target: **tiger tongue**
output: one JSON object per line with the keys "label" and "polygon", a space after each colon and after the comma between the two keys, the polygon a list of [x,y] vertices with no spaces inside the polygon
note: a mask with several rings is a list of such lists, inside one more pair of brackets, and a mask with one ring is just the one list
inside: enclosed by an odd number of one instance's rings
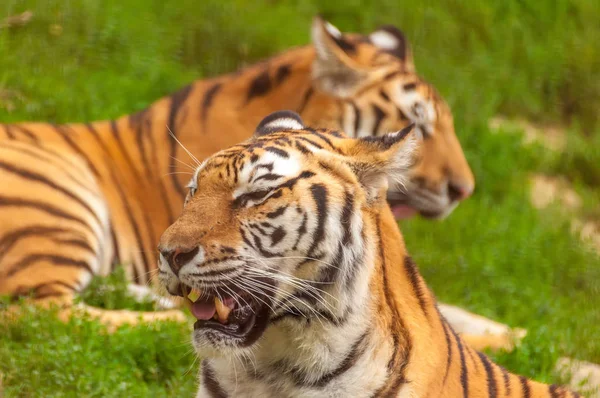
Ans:
{"label": "tiger tongue", "polygon": [[222,323],[226,322],[231,311],[235,308],[236,304],[233,298],[226,298],[222,301],[218,298],[215,297],[214,300],[203,301],[201,298],[191,304],[191,311],[194,317],[200,320],[208,320],[214,318],[216,313],[218,320]]}
{"label": "tiger tongue", "polygon": [[191,305],[191,311],[193,315],[196,319],[203,320],[207,320],[212,319],[216,312],[214,301],[202,301],[199,299]]}

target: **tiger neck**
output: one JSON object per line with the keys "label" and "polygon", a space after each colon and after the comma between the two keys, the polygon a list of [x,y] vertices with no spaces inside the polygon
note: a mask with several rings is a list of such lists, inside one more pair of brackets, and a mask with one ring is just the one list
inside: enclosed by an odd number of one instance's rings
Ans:
{"label": "tiger neck", "polygon": [[[248,354],[248,361],[234,374],[230,360],[218,359],[204,360],[202,384],[211,386],[215,380],[228,385],[237,385],[239,396],[263,396],[294,395],[312,388],[325,396],[335,393],[342,396],[388,396],[407,380],[415,380],[420,376],[411,374],[407,365],[413,358],[413,349],[420,346],[410,333],[411,329],[428,334],[429,322],[437,322],[434,300],[420,279],[420,293],[415,290],[413,277],[406,264],[407,256],[403,240],[389,209],[385,208],[383,216],[376,214],[365,225],[364,235],[370,237],[360,258],[342,264],[341,273],[347,272],[347,267],[358,267],[353,284],[344,286],[334,286],[330,292],[344,289],[349,295],[338,295],[339,301],[352,300],[339,309],[337,322],[315,318],[305,324],[270,327],[259,343],[259,347]],[[437,362],[435,352],[429,359],[432,364]],[[276,386],[287,386],[275,394]],[[353,309],[344,315],[346,308]],[[406,263],[398,264],[398,258]]]}

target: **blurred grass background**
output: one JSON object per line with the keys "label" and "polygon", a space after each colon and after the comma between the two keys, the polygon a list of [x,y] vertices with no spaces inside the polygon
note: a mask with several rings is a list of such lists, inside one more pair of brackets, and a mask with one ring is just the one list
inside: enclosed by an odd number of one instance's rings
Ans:
{"label": "blurred grass background", "polygon": [[[0,122],[30,120],[69,122],[113,118],[142,108],[195,79],[228,72],[294,46],[308,44],[311,17],[319,12],[343,30],[367,33],[380,24],[391,23],[401,28],[411,41],[419,73],[435,85],[452,106],[459,138],[478,181],[475,195],[440,224],[415,219],[401,225],[411,251],[437,298],[530,331],[522,347],[512,353],[495,354],[494,358],[513,371],[544,381],[556,380],[552,370],[557,357],[565,355],[600,363],[600,259],[569,233],[569,219],[556,207],[541,212],[530,206],[528,176],[534,172],[566,176],[585,201],[580,215],[600,222],[600,118],[600,2],[593,0],[510,0],[494,2],[443,0],[410,3],[387,0],[358,1],[276,0],[249,1],[79,0],[3,0],[0,4],[0,20],[29,10],[34,14],[27,24],[0,27]],[[154,327],[126,328],[110,336],[96,323],[80,319],[63,326],[47,313],[33,313],[18,325],[0,324],[0,381],[6,396],[191,396],[195,388],[195,371],[186,328],[167,324]],[[539,145],[521,145],[522,133],[516,129],[493,135],[487,124],[497,114],[566,127],[568,138],[564,151],[550,151]],[[125,293],[107,298],[101,295],[116,289],[94,289],[85,300],[109,306],[128,306]],[[119,287],[123,285],[116,278],[96,283]]]}

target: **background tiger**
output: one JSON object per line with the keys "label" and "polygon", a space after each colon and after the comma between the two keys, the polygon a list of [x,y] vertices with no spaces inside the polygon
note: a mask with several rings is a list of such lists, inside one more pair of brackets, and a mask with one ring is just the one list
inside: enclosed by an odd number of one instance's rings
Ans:
{"label": "background tiger", "polygon": [[578,397],[556,385],[545,385],[509,373],[464,343],[438,311],[435,300],[408,254],[392,213],[385,201],[389,178],[403,178],[410,168],[416,140],[410,133],[411,127],[378,137],[348,138],[338,131],[305,127],[298,115],[291,112],[278,112],[265,118],[258,126],[254,138],[220,152],[203,162],[194,172],[182,214],[164,233],[160,242],[159,278],[170,293],[177,295],[200,294],[189,306],[197,321],[194,326],[193,345],[203,359],[198,397],[515,397]]}
{"label": "background tiger", "polygon": [[[474,180],[455,134],[450,109],[434,88],[416,75],[409,45],[397,28],[384,27],[367,36],[351,34],[343,35],[330,24],[316,17],[312,29],[313,45],[294,49],[237,73],[193,83],[171,96],[158,101],[145,110],[116,120],[82,124],[59,125],[39,123],[6,124],[0,127],[0,179],[4,182],[0,188],[0,294],[29,295],[54,302],[71,303],[74,294],[86,287],[93,274],[108,274],[116,264],[124,264],[130,280],[141,285],[147,283],[156,267],[155,248],[160,232],[176,219],[183,201],[187,154],[170,133],[199,159],[245,138],[262,116],[274,110],[288,108],[296,110],[310,123],[343,129],[351,135],[360,137],[380,134],[414,123],[423,146],[422,158],[402,187],[391,187],[389,199],[397,216],[408,216],[418,211],[426,217],[443,217],[473,191]],[[139,314],[93,310],[95,315],[112,324],[132,321]],[[143,317],[179,317],[178,313],[150,314]]]}

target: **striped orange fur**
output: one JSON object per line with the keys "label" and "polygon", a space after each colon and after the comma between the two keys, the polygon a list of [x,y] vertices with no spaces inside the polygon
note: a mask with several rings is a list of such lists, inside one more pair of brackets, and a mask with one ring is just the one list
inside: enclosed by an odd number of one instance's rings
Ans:
{"label": "striped orange fur", "polygon": [[[86,287],[93,274],[107,275],[116,264],[124,264],[128,278],[135,284],[147,284],[156,270],[156,245],[161,232],[177,218],[184,200],[186,175],[195,165],[170,132],[200,160],[245,138],[263,116],[278,109],[287,108],[296,110],[310,123],[344,130],[353,136],[375,136],[415,123],[421,137],[422,159],[414,165],[403,189],[392,187],[389,199],[401,215],[418,212],[428,217],[443,217],[472,192],[475,182],[456,136],[449,108],[433,87],[415,73],[410,48],[404,36],[395,28],[383,27],[369,35],[343,34],[317,17],[312,27],[313,45],[293,49],[236,73],[194,82],[171,96],[159,100],[144,110],[115,120],[81,124],[20,123],[0,125],[0,233],[0,294],[32,297],[69,305],[74,295]],[[113,317],[118,324],[120,314]]]}
{"label": "striped orange fur", "polygon": [[[465,343],[438,311],[435,299],[407,251],[400,231],[385,200],[389,177],[401,178],[409,175],[416,143],[411,127],[379,137],[349,138],[337,130],[306,128],[298,115],[281,111],[266,118],[257,129],[256,137],[211,156],[197,168],[188,186],[190,190],[181,216],[163,233],[160,243],[161,258],[159,265],[161,283],[173,294],[199,293],[199,298],[189,305],[196,318],[192,342],[203,361],[198,397],[547,397],[574,397],[579,396],[560,387],[542,384],[508,372]],[[222,304],[230,308],[223,314]]]}

